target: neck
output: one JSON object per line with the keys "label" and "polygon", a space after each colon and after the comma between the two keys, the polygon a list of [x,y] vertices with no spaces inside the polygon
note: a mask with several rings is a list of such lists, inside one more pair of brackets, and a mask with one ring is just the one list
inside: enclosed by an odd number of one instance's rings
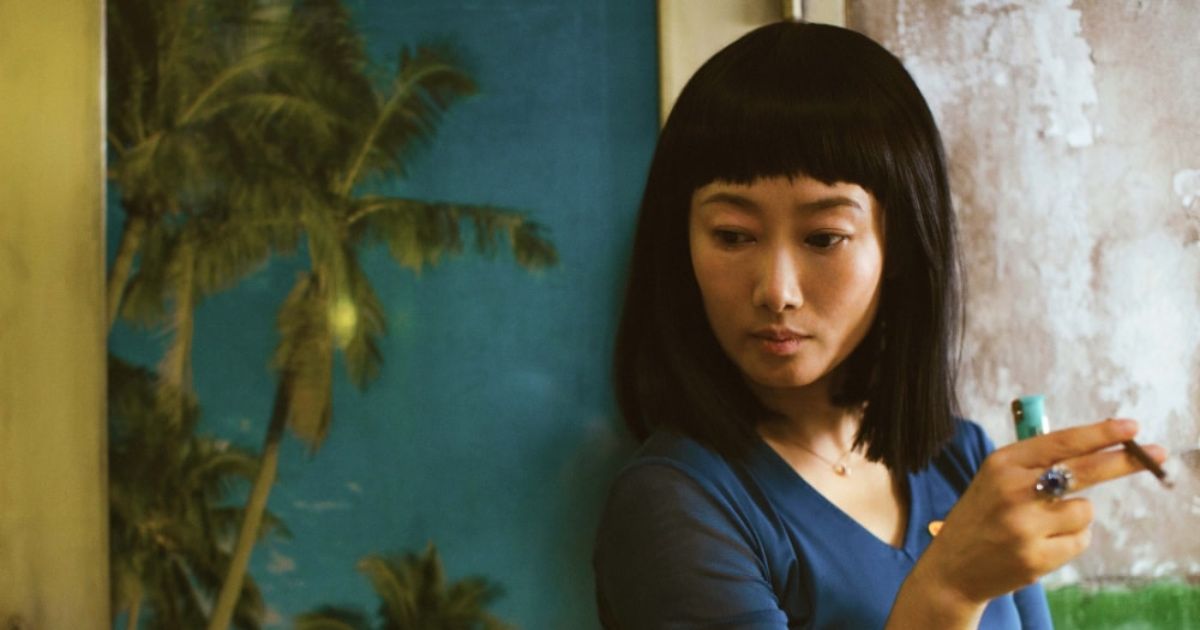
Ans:
{"label": "neck", "polygon": [[861,410],[857,407],[843,407],[835,405],[830,401],[829,379],[825,378],[806,387],[781,389],[749,384],[764,405],[782,416],[779,420],[759,423],[758,432],[769,441],[796,444],[827,454],[845,453],[851,449],[861,424]]}

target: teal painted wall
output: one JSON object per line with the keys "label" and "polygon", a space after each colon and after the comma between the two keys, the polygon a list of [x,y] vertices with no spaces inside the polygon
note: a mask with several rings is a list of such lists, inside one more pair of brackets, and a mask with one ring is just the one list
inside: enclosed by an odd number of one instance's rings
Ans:
{"label": "teal painted wall", "polygon": [[[378,600],[354,564],[369,552],[422,549],[428,540],[437,542],[451,578],[480,573],[501,584],[507,593],[492,610],[525,629],[595,627],[589,555],[595,520],[610,477],[632,447],[618,426],[611,393],[610,350],[636,208],[657,131],[657,66],[654,3],[641,0],[566,2],[542,0],[479,2],[351,2],[376,60],[392,59],[400,45],[433,39],[452,42],[463,54],[482,90],[449,112],[431,145],[420,153],[407,180],[386,185],[414,197],[521,208],[545,225],[560,254],[560,265],[536,276],[520,270],[503,249],[492,261],[471,253],[416,276],[397,267],[382,250],[363,256],[389,317],[382,375],[363,395],[337,372],[333,427],[324,448],[311,456],[289,437],[269,506],[295,534],[291,540],[270,540],[257,546],[250,568],[270,607],[268,627],[289,627],[293,616],[322,604],[349,604],[373,613]],[[267,365],[276,340],[274,316],[303,261],[279,258],[233,289],[207,300],[198,311],[194,356],[195,386],[204,411],[204,431],[257,450],[268,419],[275,380]],[[155,338],[119,323],[109,343],[116,354],[151,365],[162,355]],[[123,217],[110,191],[109,258]]]}

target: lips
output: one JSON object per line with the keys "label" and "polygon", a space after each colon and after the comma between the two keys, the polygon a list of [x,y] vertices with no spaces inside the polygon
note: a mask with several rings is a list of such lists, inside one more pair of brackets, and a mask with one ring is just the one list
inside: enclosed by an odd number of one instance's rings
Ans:
{"label": "lips", "polygon": [[780,342],[796,340],[801,340],[812,336],[789,328],[775,327],[770,327],[757,330],[751,334],[754,337],[768,341]]}
{"label": "lips", "polygon": [[786,357],[797,353],[806,340],[812,339],[812,336],[793,329],[781,327],[771,327],[757,330],[752,333],[753,337],[759,340],[759,347],[768,354],[782,357]]}

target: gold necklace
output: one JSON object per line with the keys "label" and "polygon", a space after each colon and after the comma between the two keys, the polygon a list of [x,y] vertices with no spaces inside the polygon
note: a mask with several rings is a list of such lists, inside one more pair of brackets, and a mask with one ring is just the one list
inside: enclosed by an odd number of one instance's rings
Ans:
{"label": "gold necklace", "polygon": [[835,474],[844,477],[848,477],[852,474],[849,466],[845,461],[848,456],[856,450],[854,446],[847,450],[836,460],[831,460],[825,457],[808,447],[797,443],[795,445],[808,452],[816,457],[830,466]]}

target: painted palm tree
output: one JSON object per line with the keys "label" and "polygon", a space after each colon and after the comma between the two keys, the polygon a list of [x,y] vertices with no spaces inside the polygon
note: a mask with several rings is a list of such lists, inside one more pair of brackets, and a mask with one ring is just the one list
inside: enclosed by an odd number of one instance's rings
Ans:
{"label": "painted palm tree", "polygon": [[498,587],[483,577],[473,576],[448,584],[443,565],[435,546],[430,542],[423,554],[372,555],[362,559],[357,568],[367,576],[380,600],[377,612],[379,622],[372,628],[366,615],[354,609],[325,606],[299,616],[295,623],[295,630],[508,630],[513,628],[488,612],[487,607],[502,593]]}
{"label": "painted palm tree", "polygon": [[[261,267],[271,254],[294,248],[299,233],[299,223],[291,216],[268,217],[264,212],[245,212],[236,202],[237,192],[226,186],[225,205],[210,205],[204,212],[191,215],[170,229],[157,229],[155,237],[146,241],[139,268],[130,279],[121,310],[124,317],[143,326],[159,328],[169,335],[166,349],[157,367],[156,396],[165,421],[178,429],[185,410],[184,397],[192,394],[192,372],[191,357],[196,309],[207,296],[226,289],[251,272]],[[253,181],[234,182],[230,185],[253,187]]]}
{"label": "painted palm tree", "polygon": [[[266,79],[273,74],[292,71],[308,59],[285,34],[290,2],[233,0],[113,0],[107,3],[108,144],[112,165],[108,175],[118,188],[126,218],[108,280],[107,309],[109,326],[114,322],[137,257],[147,248],[163,249],[163,241],[187,242],[180,237],[181,224],[213,208],[235,208],[241,214],[257,214],[260,222],[277,222],[284,206],[263,193],[261,172],[265,164],[253,149],[261,144],[255,130],[265,124],[289,129],[292,124],[327,124],[316,105]],[[250,179],[257,184],[238,187],[233,183]],[[267,235],[287,242],[287,232]],[[236,188],[242,198],[229,193]],[[257,252],[260,263],[266,253]]]}
{"label": "painted palm tree", "polygon": [[377,375],[382,359],[376,340],[387,329],[383,307],[358,259],[358,252],[372,245],[385,245],[397,264],[416,271],[465,249],[467,229],[474,234],[469,242],[476,251],[491,255],[506,241],[519,265],[532,270],[555,264],[558,255],[538,224],[513,211],[484,206],[434,202],[371,193],[371,184],[402,177],[413,147],[431,140],[441,114],[452,104],[475,91],[474,83],[447,48],[424,46],[402,52],[389,82],[379,88],[369,81],[363,42],[339,0],[307,0],[296,6],[291,32],[314,57],[314,63],[304,66],[312,73],[295,75],[291,89],[323,104],[325,110],[339,113],[331,135],[320,137],[280,134],[269,143],[289,172],[297,196],[294,206],[302,225],[309,270],[298,278],[277,317],[280,340],[273,360],[279,376],[271,414],[262,445],[259,471],[253,485],[227,577],[216,602],[208,630],[223,630],[228,626],[275,479],[282,436],[287,428],[315,452],[326,437],[332,420],[333,355],[340,350],[351,381],[362,389]]}
{"label": "painted palm tree", "polygon": [[108,284],[108,314],[110,327],[118,312],[140,324],[165,327],[171,340],[158,369],[158,394],[172,424],[178,426],[183,410],[179,394],[191,393],[191,351],[194,310],[207,295],[225,289],[264,264],[273,252],[295,250],[302,236],[290,174],[278,171],[269,134],[295,134],[327,143],[334,117],[279,77],[309,76],[304,67],[314,58],[292,37],[290,0],[184,0],[166,3],[155,0],[114,0],[108,3],[109,145],[115,160],[110,174],[120,192],[126,218]]}
{"label": "painted palm tree", "polygon": [[[230,560],[229,546],[242,510],[221,504],[232,482],[252,478],[257,468],[256,457],[245,451],[192,433],[200,413],[194,401],[184,396],[187,410],[182,427],[166,422],[156,392],[155,374],[109,356],[110,439],[110,535],[113,612],[126,615],[127,628],[171,629],[202,626],[207,616],[207,608]],[[245,582],[234,614],[238,628],[258,629],[264,603],[253,581]],[[269,517],[272,530],[286,532],[275,518]]]}

